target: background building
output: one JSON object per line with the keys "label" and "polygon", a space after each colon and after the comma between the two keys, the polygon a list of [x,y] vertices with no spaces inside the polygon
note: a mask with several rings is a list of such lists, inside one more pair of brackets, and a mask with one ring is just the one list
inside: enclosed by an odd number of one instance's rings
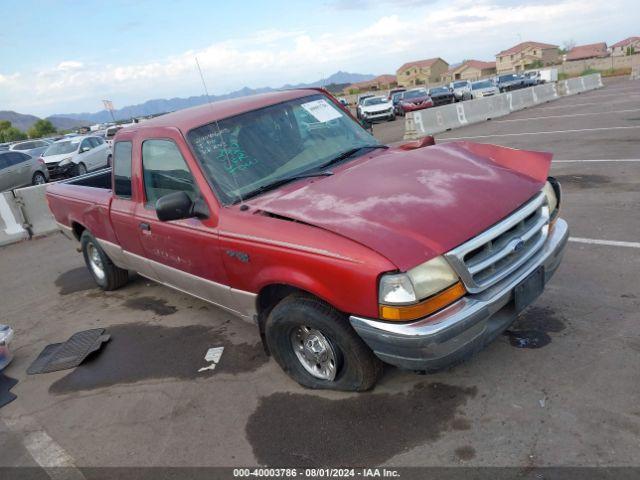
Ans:
{"label": "background building", "polygon": [[588,59],[593,58],[600,58],[608,56],[609,54],[606,43],[604,42],[599,43],[577,46],[574,47],[566,53],[565,61],[571,61]]}
{"label": "background building", "polygon": [[538,42],[529,41],[521,43],[501,52],[496,55],[496,66],[498,74],[516,71],[517,72],[540,66],[545,66],[560,63],[561,59],[557,45],[547,44]]}
{"label": "background building", "polygon": [[446,61],[438,57],[429,59],[410,62],[404,64],[396,71],[397,85],[406,87],[435,84],[442,82],[446,77],[449,65]]}
{"label": "background building", "polygon": [[640,53],[640,37],[634,36],[623,40],[611,46],[611,55],[618,56],[631,55],[636,53]]}
{"label": "background building", "polygon": [[447,81],[464,80],[468,80],[472,81],[491,76],[496,74],[496,62],[488,62],[477,60],[467,60],[455,68],[449,69]]}

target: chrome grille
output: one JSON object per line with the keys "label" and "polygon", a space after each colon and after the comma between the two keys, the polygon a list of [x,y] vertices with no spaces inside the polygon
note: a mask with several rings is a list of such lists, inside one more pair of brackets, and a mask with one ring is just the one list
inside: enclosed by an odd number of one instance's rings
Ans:
{"label": "chrome grille", "polygon": [[459,276],[470,293],[478,293],[501,280],[516,270],[542,247],[548,235],[549,223],[549,213],[544,193],[539,193],[536,197],[512,214],[497,224],[465,243],[445,254],[445,256]]}

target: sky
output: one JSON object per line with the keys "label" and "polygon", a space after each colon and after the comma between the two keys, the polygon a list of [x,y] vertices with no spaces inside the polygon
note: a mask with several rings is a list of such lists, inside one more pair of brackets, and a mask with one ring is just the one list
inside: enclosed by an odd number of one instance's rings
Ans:
{"label": "sky", "polygon": [[635,0],[526,0],[264,0],[207,0],[135,0],[84,1],[58,0],[0,0],[3,21],[0,27],[0,109],[43,116],[68,113],[93,112],[103,109],[101,99],[111,99],[117,108],[156,98],[185,97],[204,94],[194,58],[198,58],[210,94],[223,94],[247,86],[253,88],[316,81],[339,70],[373,74],[393,73],[404,62],[440,56],[452,64],[466,59],[495,60],[495,53],[526,40],[562,45],[570,41],[580,44],[606,41],[609,45],[632,35],[640,35],[640,11]]}

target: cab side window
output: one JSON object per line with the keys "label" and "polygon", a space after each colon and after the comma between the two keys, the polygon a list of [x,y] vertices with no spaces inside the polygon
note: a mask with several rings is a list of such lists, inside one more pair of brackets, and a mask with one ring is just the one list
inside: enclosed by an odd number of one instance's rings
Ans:
{"label": "cab side window", "polygon": [[165,195],[180,191],[186,192],[193,201],[196,196],[196,192],[194,180],[176,144],[171,140],[146,140],[142,147],[142,160],[144,184],[147,205],[155,205],[156,200]]}
{"label": "cab side window", "polygon": [[92,148],[98,147],[101,143],[97,137],[93,137],[89,138],[89,140],[90,143]]}
{"label": "cab side window", "polygon": [[120,141],[115,143],[114,148],[113,160],[114,178],[114,194],[119,197],[124,198],[131,198],[132,194],[131,178],[132,166],[132,143],[129,141]]}

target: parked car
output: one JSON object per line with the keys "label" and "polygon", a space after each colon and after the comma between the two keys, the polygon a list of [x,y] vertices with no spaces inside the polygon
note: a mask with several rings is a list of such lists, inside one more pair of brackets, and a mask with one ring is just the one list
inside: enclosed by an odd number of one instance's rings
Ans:
{"label": "parked car", "polygon": [[111,158],[111,150],[103,138],[91,135],[93,136],[79,136],[61,140],[55,142],[43,153],[42,157],[48,169],[51,178],[70,177],[78,175],[82,175],[90,171],[106,167],[110,164]]}
{"label": "parked car", "polygon": [[32,157],[38,157],[50,146],[52,142],[48,140],[42,139],[36,140],[31,140],[14,143],[9,147],[9,150],[14,151],[18,151],[26,154]]}
{"label": "parked car", "polygon": [[110,148],[112,148],[113,139],[118,131],[124,127],[117,125],[113,126],[109,126],[105,131],[105,140],[109,147]]}
{"label": "parked car", "polygon": [[501,75],[497,77],[495,85],[497,86],[500,92],[504,92],[519,89],[525,87],[525,81],[523,76],[515,74],[507,74],[505,75]]}
{"label": "parked car", "polygon": [[390,90],[388,94],[388,98],[391,100],[395,94],[401,93],[407,90],[403,87],[398,87]]}
{"label": "parked car", "polygon": [[0,191],[4,191],[27,186],[43,184],[47,182],[49,178],[49,173],[43,161],[39,159],[18,151],[0,151]]}
{"label": "parked car", "polygon": [[375,96],[366,99],[363,101],[361,109],[361,115],[362,119],[372,123],[378,120],[394,121],[396,117],[394,110],[392,101],[385,96]]}
{"label": "parked car", "polygon": [[0,143],[0,151],[5,151],[9,150],[9,148],[11,144],[10,142],[6,142],[4,143]]}
{"label": "parked car", "polygon": [[471,94],[474,99],[478,98],[487,97],[499,94],[500,92],[499,90],[491,80],[482,80],[471,83]]}
{"label": "parked car", "polygon": [[394,113],[397,115],[400,115],[399,110],[399,102],[401,101],[404,91],[399,91],[401,92],[396,92],[392,94],[390,98],[394,109]]}
{"label": "parked car", "polygon": [[362,119],[362,110],[361,112],[362,105],[365,100],[374,96],[373,94],[362,94],[357,97],[356,108],[356,115],[358,119]]}
{"label": "parked car", "polygon": [[523,73],[524,83],[525,87],[530,87],[535,86],[542,83],[542,80],[539,71],[531,71]]}
{"label": "parked car", "polygon": [[[305,387],[363,391],[372,387],[382,371],[382,361],[410,370],[437,370],[463,360],[499,336],[526,306],[536,299],[558,267],[568,238],[568,224],[559,218],[560,188],[555,178],[547,177],[552,155],[470,142],[452,142],[436,145],[428,139],[390,147],[378,142],[330,96],[313,89],[299,89],[239,98],[170,113],[119,132],[114,140],[114,172],[104,171],[47,186],[47,202],[65,235],[79,242],[88,270],[102,290],[114,290],[126,284],[130,270],[216,305],[256,326],[268,352],[287,373]],[[299,118],[311,115],[326,128],[309,132]]]}
{"label": "parked car", "polygon": [[343,97],[339,97],[338,100],[344,107],[348,107],[349,106],[349,102]]}
{"label": "parked car", "polygon": [[438,106],[453,103],[455,102],[454,92],[447,86],[441,86],[439,87],[433,87],[428,89],[428,96],[432,99],[434,106]]}
{"label": "parked car", "polygon": [[399,115],[404,116],[406,112],[419,110],[432,107],[434,105],[432,100],[429,96],[426,89],[422,88],[407,90],[402,95],[397,107]]}
{"label": "parked car", "polygon": [[450,87],[453,92],[456,101],[461,101],[468,100],[472,98],[471,87],[471,82],[468,80],[458,80],[450,83]]}

